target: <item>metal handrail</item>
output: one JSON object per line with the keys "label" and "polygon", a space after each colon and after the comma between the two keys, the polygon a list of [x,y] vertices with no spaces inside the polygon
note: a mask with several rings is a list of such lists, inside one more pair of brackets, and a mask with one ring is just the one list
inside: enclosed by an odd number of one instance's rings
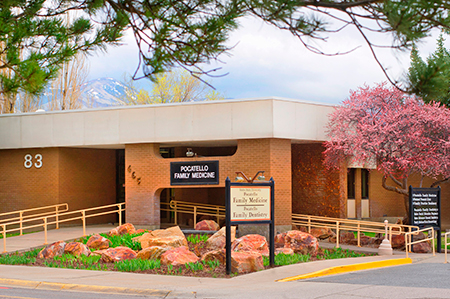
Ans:
{"label": "metal handrail", "polygon": [[225,218],[225,208],[224,206],[199,203],[179,201],[171,200],[169,203],[161,202],[161,206],[165,206],[165,208],[161,207],[160,209],[164,211],[174,212],[174,222],[177,226],[178,222],[178,213],[193,214],[194,220],[194,228],[197,222],[197,215],[203,215],[216,217],[218,223],[221,218]]}
{"label": "metal handrail", "polygon": [[[385,224],[380,222],[374,222],[359,220],[337,218],[318,216],[299,214],[292,214],[292,224],[304,226],[308,227],[308,233],[311,233],[311,227],[336,229],[336,247],[339,248],[339,235],[341,230],[349,231],[353,231],[357,233],[357,246],[361,248],[361,232],[385,233]],[[387,224],[389,232],[387,237],[390,241],[393,235],[398,235],[406,233],[406,230],[411,231],[414,229],[420,229],[416,226],[395,224],[391,224]]]}
{"label": "metal handrail", "polygon": [[[60,223],[68,222],[78,220],[82,220],[83,228],[83,236],[86,236],[86,219],[89,218],[111,214],[118,213],[119,217],[119,225],[123,224],[122,223],[122,211],[125,211],[125,203],[118,203],[109,205],[62,213],[51,215],[43,216],[0,224],[2,228],[3,241],[4,249],[3,253],[7,252],[6,251],[6,233],[11,233],[23,229],[27,229],[43,227],[45,236],[44,245],[47,244],[47,234],[48,226],[52,225],[56,225],[58,227]],[[86,212],[92,212],[96,211],[115,207],[119,209],[115,210],[91,214],[87,214]],[[13,226],[18,224],[21,226],[18,228],[13,228],[7,229],[8,226]],[[43,223],[33,224],[31,223],[40,221],[43,221]],[[77,216],[69,217],[73,215]]]}
{"label": "metal handrail", "polygon": [[447,246],[450,245],[449,239],[448,239],[450,235],[450,232],[446,232],[444,235],[444,239],[445,251],[445,263],[447,263],[447,255],[448,251]]}
{"label": "metal handrail", "polygon": [[[406,258],[408,258],[408,253],[411,252],[411,247],[412,245],[431,240],[432,244],[433,256],[435,256],[435,231],[433,227],[428,227],[423,229],[410,232],[409,232],[405,234]],[[427,238],[425,238],[421,240],[416,241],[412,241],[412,236],[414,235],[418,235],[420,231],[421,232],[426,232],[429,231]]]}
{"label": "metal handrail", "polygon": [[[0,218],[10,215],[19,214],[15,217],[11,217],[0,219],[0,225],[3,223],[9,223],[17,220],[21,222],[19,222],[19,229],[20,235],[23,235],[22,221],[31,218],[35,218],[43,216],[50,216],[54,215],[57,219],[59,214],[68,211],[68,203],[59,204],[41,207],[27,209],[15,211],[0,213]],[[25,213],[41,211],[51,209],[53,211],[44,212],[28,215],[24,215]],[[55,229],[59,229],[59,224],[58,222]]]}

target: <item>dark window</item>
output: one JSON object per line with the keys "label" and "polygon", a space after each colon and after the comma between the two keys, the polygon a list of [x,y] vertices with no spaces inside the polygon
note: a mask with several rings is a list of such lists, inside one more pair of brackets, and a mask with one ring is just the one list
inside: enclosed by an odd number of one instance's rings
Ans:
{"label": "dark window", "polygon": [[356,169],[354,168],[349,168],[348,170],[347,185],[347,189],[348,199],[355,199],[355,175]]}
{"label": "dark window", "polygon": [[369,197],[369,170],[365,169],[361,169],[361,198],[364,199],[368,199]]}

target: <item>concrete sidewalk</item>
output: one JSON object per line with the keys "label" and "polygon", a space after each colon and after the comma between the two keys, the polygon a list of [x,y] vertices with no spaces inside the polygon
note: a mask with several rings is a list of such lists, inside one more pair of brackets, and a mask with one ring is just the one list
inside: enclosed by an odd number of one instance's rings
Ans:
{"label": "concrete sidewalk", "polygon": [[[277,289],[284,284],[288,284],[292,282],[276,282],[281,279],[331,268],[364,263],[370,263],[389,260],[405,259],[405,253],[397,252],[391,256],[377,256],[317,261],[280,267],[239,276],[228,279],[222,278],[208,278],[186,277],[166,275],[151,275],[116,272],[77,270],[21,266],[0,265],[0,285],[42,289],[84,291],[112,293],[121,293],[142,295],[160,298],[194,298],[229,297],[239,289],[244,289],[250,292],[262,292],[266,290]],[[49,235],[49,243],[58,240],[68,240],[80,237],[83,229],[79,227],[73,227],[51,231],[51,240]],[[37,235],[28,236],[19,242],[18,239],[8,238],[8,244],[13,248],[18,248],[26,244],[26,248],[31,248],[43,242]],[[410,254],[413,263],[423,262],[438,263],[444,263],[444,254],[438,254],[434,257],[430,254]],[[98,226],[89,228],[89,233],[109,231],[113,226]],[[369,248],[356,248],[359,252],[373,252],[377,249]],[[355,249],[350,246],[341,246],[344,248]],[[39,243],[33,245],[32,240]]]}

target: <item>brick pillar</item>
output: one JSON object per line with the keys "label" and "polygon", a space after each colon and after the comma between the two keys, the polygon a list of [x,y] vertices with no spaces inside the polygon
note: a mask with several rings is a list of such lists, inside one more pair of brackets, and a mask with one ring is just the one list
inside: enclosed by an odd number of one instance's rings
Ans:
{"label": "brick pillar", "polygon": [[159,198],[161,190],[158,186],[165,185],[164,178],[169,178],[170,172],[169,167],[163,167],[157,162],[163,159],[159,153],[159,144],[132,144],[125,147],[125,158],[126,210],[126,221],[134,224],[136,227],[154,229],[160,227],[160,202]]}

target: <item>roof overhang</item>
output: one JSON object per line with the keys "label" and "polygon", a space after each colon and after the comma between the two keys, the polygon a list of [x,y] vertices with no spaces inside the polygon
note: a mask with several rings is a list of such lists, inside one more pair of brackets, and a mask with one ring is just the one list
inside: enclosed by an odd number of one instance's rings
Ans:
{"label": "roof overhang", "polygon": [[157,143],[168,146],[176,145],[207,146],[217,146],[236,145],[238,139],[275,138],[291,139],[293,143],[320,142],[325,140],[325,126],[328,121],[328,114],[333,111],[333,105],[307,102],[278,98],[233,100],[137,106],[124,106],[99,109],[59,111],[0,115],[0,149],[7,149],[53,147],[121,148],[127,144],[144,143]]}

